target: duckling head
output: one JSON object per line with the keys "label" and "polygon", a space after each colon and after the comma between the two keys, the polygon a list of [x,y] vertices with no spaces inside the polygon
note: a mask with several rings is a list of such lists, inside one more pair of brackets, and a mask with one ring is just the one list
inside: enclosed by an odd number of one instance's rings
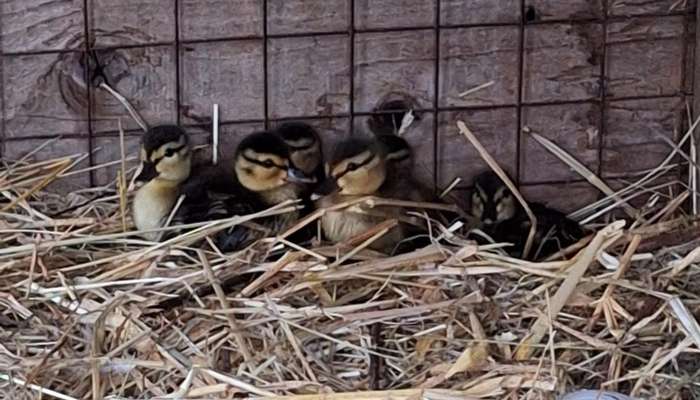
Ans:
{"label": "duckling head", "polygon": [[474,180],[474,188],[472,196],[472,214],[485,225],[491,225],[511,219],[516,215],[517,207],[516,199],[507,187],[495,173],[491,171],[480,173]]}
{"label": "duckling head", "polygon": [[321,191],[326,194],[335,190],[342,195],[370,195],[375,193],[385,181],[387,173],[386,158],[386,153],[380,143],[358,139],[350,139],[339,143],[331,162],[328,167],[330,177],[325,184]]}
{"label": "duckling head", "polygon": [[236,152],[234,169],[238,180],[245,188],[254,192],[262,192],[280,188],[290,183],[313,183],[315,179],[308,176],[294,166],[291,161],[289,151],[283,140],[278,136],[270,132],[265,131],[252,134],[241,141]]}
{"label": "duckling head", "polygon": [[377,139],[382,146],[383,146],[386,153],[386,160],[389,161],[398,163],[410,160],[413,156],[411,147],[406,140],[399,136],[391,134],[385,135],[378,135]]}
{"label": "duckling head", "polygon": [[[414,108],[415,102],[400,95],[400,98],[392,100],[385,101],[374,109],[374,113],[367,121],[367,126],[371,132],[377,136],[384,135],[396,135],[399,131],[402,125],[404,118],[409,111]],[[420,115],[413,113],[415,120],[421,120]]]}
{"label": "duckling head", "polygon": [[289,156],[293,166],[310,176],[315,173],[322,163],[322,149],[320,137],[315,129],[306,123],[300,122],[289,122],[281,124],[276,130],[276,133],[280,136],[286,145],[289,151]]}
{"label": "duckling head", "polygon": [[173,125],[160,125],[151,128],[143,135],[140,156],[142,163],[142,168],[137,180],[144,181],[149,181],[156,178],[177,183],[183,182],[189,177],[191,170],[191,155],[188,136],[180,127]]}

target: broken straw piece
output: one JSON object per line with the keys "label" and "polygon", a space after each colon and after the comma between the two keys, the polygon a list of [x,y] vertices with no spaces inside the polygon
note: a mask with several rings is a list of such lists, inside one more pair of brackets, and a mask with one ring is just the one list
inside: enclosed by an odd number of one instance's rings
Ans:
{"label": "broken straw piece", "polygon": [[402,136],[414,121],[415,117],[413,113],[413,110],[409,110],[409,111],[405,113],[402,119],[401,125],[397,133],[398,136]]}

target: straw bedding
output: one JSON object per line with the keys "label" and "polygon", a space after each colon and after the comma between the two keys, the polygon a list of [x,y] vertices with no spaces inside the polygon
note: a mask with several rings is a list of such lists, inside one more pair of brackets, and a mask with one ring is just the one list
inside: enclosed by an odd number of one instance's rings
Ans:
{"label": "straw bedding", "polygon": [[[288,211],[294,204],[285,204],[261,214],[233,218],[192,227],[190,232],[161,243],[144,242],[131,232],[125,179],[118,185],[65,196],[54,195],[45,187],[68,175],[80,156],[37,162],[5,162],[0,170],[0,286],[0,397],[10,399],[48,398],[71,399],[218,398],[285,396],[294,398],[417,399],[551,399],[576,388],[604,388],[647,399],[692,399],[700,397],[700,222],[682,211],[688,191],[669,192],[669,186],[658,190],[659,201],[621,208],[636,213],[625,222],[609,218],[619,207],[590,220],[594,233],[554,261],[532,263],[507,257],[499,244],[478,247],[453,226],[432,225],[433,245],[405,254],[385,258],[362,247],[387,229],[391,221],[353,242],[335,248],[322,243],[304,249],[285,240],[286,234],[263,240],[236,254],[220,254],[206,238],[215,231],[268,214]],[[579,220],[613,204],[613,200],[582,211]],[[627,195],[641,194],[653,184],[648,180],[630,190]],[[301,222],[314,225],[318,213]],[[365,199],[362,204],[371,205],[377,199]],[[660,167],[653,178],[667,171]]]}

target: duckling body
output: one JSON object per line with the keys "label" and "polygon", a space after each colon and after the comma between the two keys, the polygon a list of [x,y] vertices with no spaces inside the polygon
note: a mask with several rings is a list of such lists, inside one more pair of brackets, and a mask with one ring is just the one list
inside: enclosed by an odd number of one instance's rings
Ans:
{"label": "duckling body", "polygon": [[[226,208],[232,216],[261,211],[289,200],[299,200],[307,185],[315,181],[312,177],[307,176],[293,165],[288,148],[280,137],[271,132],[266,131],[251,134],[240,143],[237,149],[232,170],[221,173],[209,183],[212,190],[227,195]],[[282,233],[300,218],[301,211],[297,210],[258,221],[271,233]],[[241,234],[241,228],[235,227],[228,232],[236,237],[236,245],[223,243],[231,241],[220,236],[220,242],[226,251],[242,245],[261,236],[252,232]]]}
{"label": "duckling body", "polygon": [[[171,213],[179,197],[184,194],[184,200],[174,216],[172,224],[176,225],[218,219],[234,215],[244,215],[263,210],[284,201],[297,199],[303,188],[298,184],[310,182],[302,173],[292,167],[287,148],[280,138],[268,132],[255,133],[244,139],[238,147],[233,167],[229,170],[214,166],[205,167],[196,171],[192,171],[190,150],[186,133],[177,126],[164,125],[155,127],[145,134],[141,151],[142,169],[139,179],[148,182],[136,192],[133,204],[133,214],[136,227],[140,230],[150,230],[162,227]],[[226,250],[233,250],[256,236],[238,227],[220,235],[216,239],[225,245]],[[265,226],[275,233],[285,229],[299,218],[299,212],[292,212],[267,220]],[[161,236],[158,232],[146,232],[141,235],[150,240],[155,240]]]}
{"label": "duckling body", "polygon": [[[144,231],[156,229],[163,226],[171,212],[179,196],[182,185],[190,178],[191,170],[191,155],[187,135],[180,127],[172,125],[160,125],[152,128],[143,135],[141,150],[142,170],[137,180],[144,180],[148,182],[136,192],[133,203],[133,214],[134,222],[138,230]],[[158,232],[145,232],[141,234],[145,239],[154,240],[160,236]]]}
{"label": "duckling body", "polygon": [[376,136],[377,141],[383,146],[386,152],[387,172],[386,180],[382,188],[382,192],[389,197],[418,202],[440,202],[431,190],[416,179],[414,172],[414,155],[413,150],[408,142],[403,138],[397,135],[391,134],[382,134]]}
{"label": "duckling body", "polygon": [[[474,181],[474,192],[472,196],[472,213],[480,222],[480,228],[497,242],[508,242],[514,245],[509,253],[516,257],[521,257],[525,246],[531,225],[529,218],[526,213],[509,190],[495,173],[488,171],[477,176]],[[583,230],[579,224],[569,219],[562,213],[538,203],[527,203],[537,220],[536,232],[532,250],[529,255],[531,259],[544,257],[552,254],[579,241],[584,235]]]}
{"label": "duckling body", "polygon": [[[331,163],[329,183],[336,186],[335,191],[317,201],[317,206],[325,208],[355,200],[362,197],[371,196],[383,196],[382,187],[385,183],[387,175],[387,153],[379,142],[367,140],[351,139],[340,143]],[[321,217],[321,226],[326,239],[336,243],[341,243],[364,233],[390,218],[400,216],[402,210],[396,207],[379,207],[368,210],[356,210],[351,207],[327,212]],[[379,239],[370,244],[370,248],[385,252],[392,252],[394,248],[404,237],[404,228],[399,224]]]}
{"label": "duckling body", "polygon": [[[177,200],[179,193],[179,188],[177,183],[158,179],[154,179],[146,184],[138,190],[134,198],[134,204],[138,205],[133,208],[133,217],[136,227],[140,230],[150,230],[159,228],[163,226]],[[143,234],[146,239],[153,240],[157,238],[158,234],[152,232]]]}

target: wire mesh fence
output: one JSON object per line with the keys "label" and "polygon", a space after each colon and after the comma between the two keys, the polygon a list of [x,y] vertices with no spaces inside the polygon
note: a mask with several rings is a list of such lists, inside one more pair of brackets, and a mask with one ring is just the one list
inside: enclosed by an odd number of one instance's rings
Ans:
{"label": "wire mesh fence", "polygon": [[[525,190],[571,209],[597,195],[574,174],[522,131],[524,125],[555,141],[595,172],[614,181],[655,165],[669,150],[668,142],[687,125],[686,104],[692,96],[696,4],[690,1],[588,1],[510,0],[488,1],[446,0],[367,0],[295,1],[267,0],[147,1],[76,0],[56,3],[12,0],[0,4],[2,111],[2,156],[15,159],[49,138],[60,135],[62,139],[43,153],[90,152],[86,164],[93,166],[119,158],[116,117],[121,117],[128,131],[127,146],[133,150],[138,144],[139,129],[126,115],[121,105],[93,84],[96,65],[102,66],[107,79],[136,106],[149,123],[175,121],[188,127],[198,143],[207,143],[212,103],[221,104],[222,150],[231,149],[242,135],[292,119],[305,120],[320,128],[329,148],[338,137],[366,129],[367,120],[384,101],[402,99],[421,117],[406,135],[419,154],[416,174],[442,188],[458,175],[466,181],[484,166],[457,132],[454,119],[463,117]],[[99,169],[75,179],[75,186],[103,184],[114,178],[113,170]],[[561,189],[557,191],[536,190],[547,186]]]}

